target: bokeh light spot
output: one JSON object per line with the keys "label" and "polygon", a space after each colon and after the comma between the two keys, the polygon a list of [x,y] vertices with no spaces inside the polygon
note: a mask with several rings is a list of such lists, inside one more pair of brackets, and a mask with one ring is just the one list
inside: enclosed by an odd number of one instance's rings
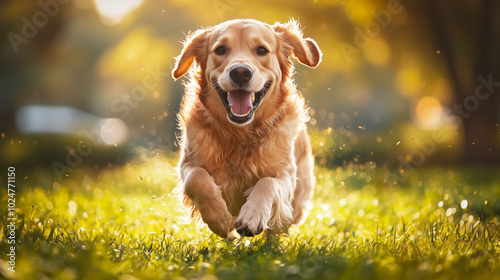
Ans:
{"label": "bokeh light spot", "polygon": [[421,74],[419,70],[413,66],[403,68],[403,69],[398,72],[395,78],[395,85],[398,90],[403,94],[410,96],[414,96],[418,93],[422,86]]}
{"label": "bokeh light spot", "polygon": [[347,200],[345,199],[346,198],[342,199],[339,201],[339,205],[342,207],[343,207],[347,204]]}
{"label": "bokeh light spot", "polygon": [[468,206],[468,201],[466,200],[462,200],[460,205],[462,209],[466,209]]}
{"label": "bokeh light spot", "polygon": [[71,201],[68,203],[69,209],[70,216],[71,215],[75,215],[77,210],[77,205],[75,201]]}
{"label": "bokeh light spot", "polygon": [[102,139],[106,144],[111,145],[117,145],[122,143],[126,140],[128,135],[127,128],[125,124],[121,119],[115,118],[109,118],[102,121],[100,128],[100,134]]}
{"label": "bokeh light spot", "polygon": [[426,96],[420,99],[417,103],[412,113],[412,117],[414,121],[423,128],[428,129],[432,129],[437,127],[441,123],[443,114],[443,108],[439,100],[433,97]]}
{"label": "bokeh light spot", "polygon": [[389,45],[383,40],[377,38],[372,40],[368,46],[363,49],[363,53],[367,60],[372,63],[376,65],[382,65],[386,64],[389,60],[391,53],[391,51]]}

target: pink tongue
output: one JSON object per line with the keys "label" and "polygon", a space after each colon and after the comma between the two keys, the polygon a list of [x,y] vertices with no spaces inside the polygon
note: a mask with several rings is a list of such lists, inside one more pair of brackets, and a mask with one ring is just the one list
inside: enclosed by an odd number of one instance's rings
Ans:
{"label": "pink tongue", "polygon": [[252,92],[241,90],[236,90],[229,93],[229,105],[232,109],[233,113],[240,115],[245,115],[250,112],[250,111],[252,107]]}

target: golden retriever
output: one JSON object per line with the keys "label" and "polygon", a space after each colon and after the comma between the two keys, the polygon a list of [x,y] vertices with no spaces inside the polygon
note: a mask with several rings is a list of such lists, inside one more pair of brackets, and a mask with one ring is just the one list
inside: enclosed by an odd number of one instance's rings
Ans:
{"label": "golden retriever", "polygon": [[187,37],[181,53],[177,58],[172,74],[175,80],[190,72],[189,79],[178,116],[181,132],[180,144],[181,154],[178,169],[180,178],[178,189],[183,195],[184,201],[192,210],[193,217],[200,217],[212,231],[222,237],[234,236],[234,228],[242,236],[254,236],[268,229],[272,235],[287,232],[290,225],[299,222],[303,217],[314,188],[313,159],[306,124],[309,118],[303,97],[297,90],[292,78],[293,72],[292,56],[304,65],[315,67],[320,63],[322,54],[315,41],[309,38],[304,38],[297,22],[292,20],[285,24],[270,25],[256,20],[244,19],[224,22],[215,26],[199,30]]}

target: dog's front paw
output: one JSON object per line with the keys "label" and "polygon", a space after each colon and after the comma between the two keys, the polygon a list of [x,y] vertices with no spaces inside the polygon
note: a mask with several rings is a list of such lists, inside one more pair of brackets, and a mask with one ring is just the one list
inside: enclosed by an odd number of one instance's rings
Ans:
{"label": "dog's front paw", "polygon": [[260,234],[263,231],[269,228],[268,223],[270,219],[271,212],[271,208],[263,205],[256,205],[249,202],[244,204],[236,221],[234,226],[239,234],[242,236],[247,236],[249,237]]}
{"label": "dog's front paw", "polygon": [[200,210],[201,215],[203,221],[207,224],[211,231],[224,238],[228,237],[228,235],[233,229],[233,225],[234,219],[231,215],[226,209],[225,205],[219,205],[219,207],[211,205]]}

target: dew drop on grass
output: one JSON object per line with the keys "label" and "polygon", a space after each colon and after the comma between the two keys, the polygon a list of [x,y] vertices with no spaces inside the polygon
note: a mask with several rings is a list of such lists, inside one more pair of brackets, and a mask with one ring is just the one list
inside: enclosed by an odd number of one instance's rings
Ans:
{"label": "dew drop on grass", "polygon": [[340,200],[339,203],[340,206],[343,207],[347,204],[347,202],[345,198],[344,198]]}
{"label": "dew drop on grass", "polygon": [[436,273],[440,273],[443,269],[443,265],[439,264],[438,264],[435,269]]}
{"label": "dew drop on grass", "polygon": [[72,201],[71,200],[68,204],[69,208],[69,211],[70,215],[74,215],[76,214],[77,206],[76,202]]}
{"label": "dew drop on grass", "polygon": [[326,204],[322,204],[321,207],[321,209],[326,212],[328,209],[329,211],[330,205],[325,203]]}
{"label": "dew drop on grass", "polygon": [[362,210],[362,209],[358,211],[358,216],[363,217],[365,213],[364,210]]}
{"label": "dew drop on grass", "polygon": [[455,213],[456,212],[456,208],[448,208],[446,211],[446,216],[448,217]]}
{"label": "dew drop on grass", "polygon": [[243,246],[248,247],[250,247],[251,243],[249,239],[245,239],[243,242]]}
{"label": "dew drop on grass", "polygon": [[95,188],[93,193],[94,193],[95,198],[98,199],[102,199],[104,196],[104,194],[102,190],[98,188]]}
{"label": "dew drop on grass", "polygon": [[461,203],[462,204],[460,204],[462,209],[466,209],[468,205],[468,201],[466,200],[462,200]]}
{"label": "dew drop on grass", "polygon": [[421,271],[428,271],[430,267],[429,262],[423,262],[419,264],[417,269]]}

